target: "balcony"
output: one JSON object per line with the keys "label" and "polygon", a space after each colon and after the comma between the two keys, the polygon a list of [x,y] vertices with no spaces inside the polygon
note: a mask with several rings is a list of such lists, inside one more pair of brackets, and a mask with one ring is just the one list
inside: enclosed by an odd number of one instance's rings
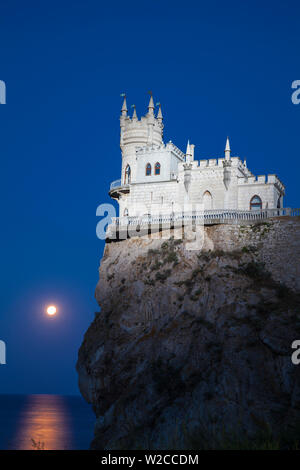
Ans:
{"label": "balcony", "polygon": [[113,181],[110,185],[110,189],[109,194],[112,198],[117,199],[119,199],[120,195],[123,194],[129,193],[130,189],[130,185],[128,184],[122,184],[122,183],[121,179],[120,179]]}

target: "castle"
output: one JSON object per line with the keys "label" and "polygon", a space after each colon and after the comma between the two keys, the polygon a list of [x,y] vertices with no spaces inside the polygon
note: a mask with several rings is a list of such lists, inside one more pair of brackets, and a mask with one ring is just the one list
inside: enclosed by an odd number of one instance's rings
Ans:
{"label": "castle", "polygon": [[170,141],[166,145],[163,141],[163,117],[160,103],[156,116],[153,98],[151,94],[147,114],[138,119],[135,106],[132,117],[128,117],[128,111],[125,95],[120,118],[120,144],[122,156],[121,178],[110,185],[110,196],[118,201],[120,218],[127,218],[155,214],[174,214],[187,204],[198,205],[208,212],[217,210],[258,211],[269,209],[283,208],[283,197],[285,193],[285,187],[275,174],[263,175],[255,177],[247,167],[246,161],[242,161],[238,156],[232,156],[228,137],[226,143],[224,157],[207,159],[198,161],[194,160],[194,146],[188,142],[185,154]]}

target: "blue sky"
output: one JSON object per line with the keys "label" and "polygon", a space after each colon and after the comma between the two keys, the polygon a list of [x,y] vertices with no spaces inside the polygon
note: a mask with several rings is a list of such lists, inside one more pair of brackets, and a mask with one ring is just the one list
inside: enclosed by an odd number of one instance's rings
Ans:
{"label": "blue sky", "polygon": [[[109,201],[108,192],[110,181],[120,178],[119,117],[121,102],[120,93],[127,92],[129,106],[135,104],[139,116],[147,111],[148,89],[153,91],[154,99],[162,103],[165,127],[165,141],[170,139],[184,151],[188,137],[196,146],[195,159],[222,156],[226,137],[230,136],[232,153],[246,159],[249,167],[255,174],[276,173],[287,186],[286,206],[300,207],[298,193],[300,141],[299,135],[300,107],[291,103],[291,83],[300,78],[299,51],[299,1],[263,1],[138,1],[116,2],[84,1],[2,1],[0,17],[0,78],[7,84],[7,105],[0,105],[0,137],[2,222],[1,227],[1,257],[0,338],[7,343],[7,366],[0,366],[0,393],[78,393],[75,365],[78,350],[84,333],[98,308],[94,298],[103,243],[96,238],[96,206]],[[58,303],[61,315],[51,321],[42,314],[46,303]]]}

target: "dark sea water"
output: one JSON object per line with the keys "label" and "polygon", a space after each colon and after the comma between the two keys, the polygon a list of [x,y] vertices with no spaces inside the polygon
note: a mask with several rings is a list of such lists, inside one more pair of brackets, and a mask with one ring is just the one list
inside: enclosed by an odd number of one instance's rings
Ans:
{"label": "dark sea water", "polygon": [[93,436],[93,431],[95,420],[95,416],[90,406],[79,396],[43,395],[0,395],[0,449],[33,449],[33,444],[31,439],[33,439],[46,449],[88,449]]}

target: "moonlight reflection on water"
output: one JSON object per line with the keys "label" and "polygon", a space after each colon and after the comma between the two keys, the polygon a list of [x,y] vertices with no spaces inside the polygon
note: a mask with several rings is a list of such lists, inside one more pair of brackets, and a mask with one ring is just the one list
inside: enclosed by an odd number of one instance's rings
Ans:
{"label": "moonlight reflection on water", "polygon": [[[45,450],[84,449],[88,449],[93,438],[93,432],[95,416],[90,406],[79,396],[49,395],[0,395],[0,449],[32,450],[35,448],[44,448]],[[32,439],[37,445],[34,447]]]}

